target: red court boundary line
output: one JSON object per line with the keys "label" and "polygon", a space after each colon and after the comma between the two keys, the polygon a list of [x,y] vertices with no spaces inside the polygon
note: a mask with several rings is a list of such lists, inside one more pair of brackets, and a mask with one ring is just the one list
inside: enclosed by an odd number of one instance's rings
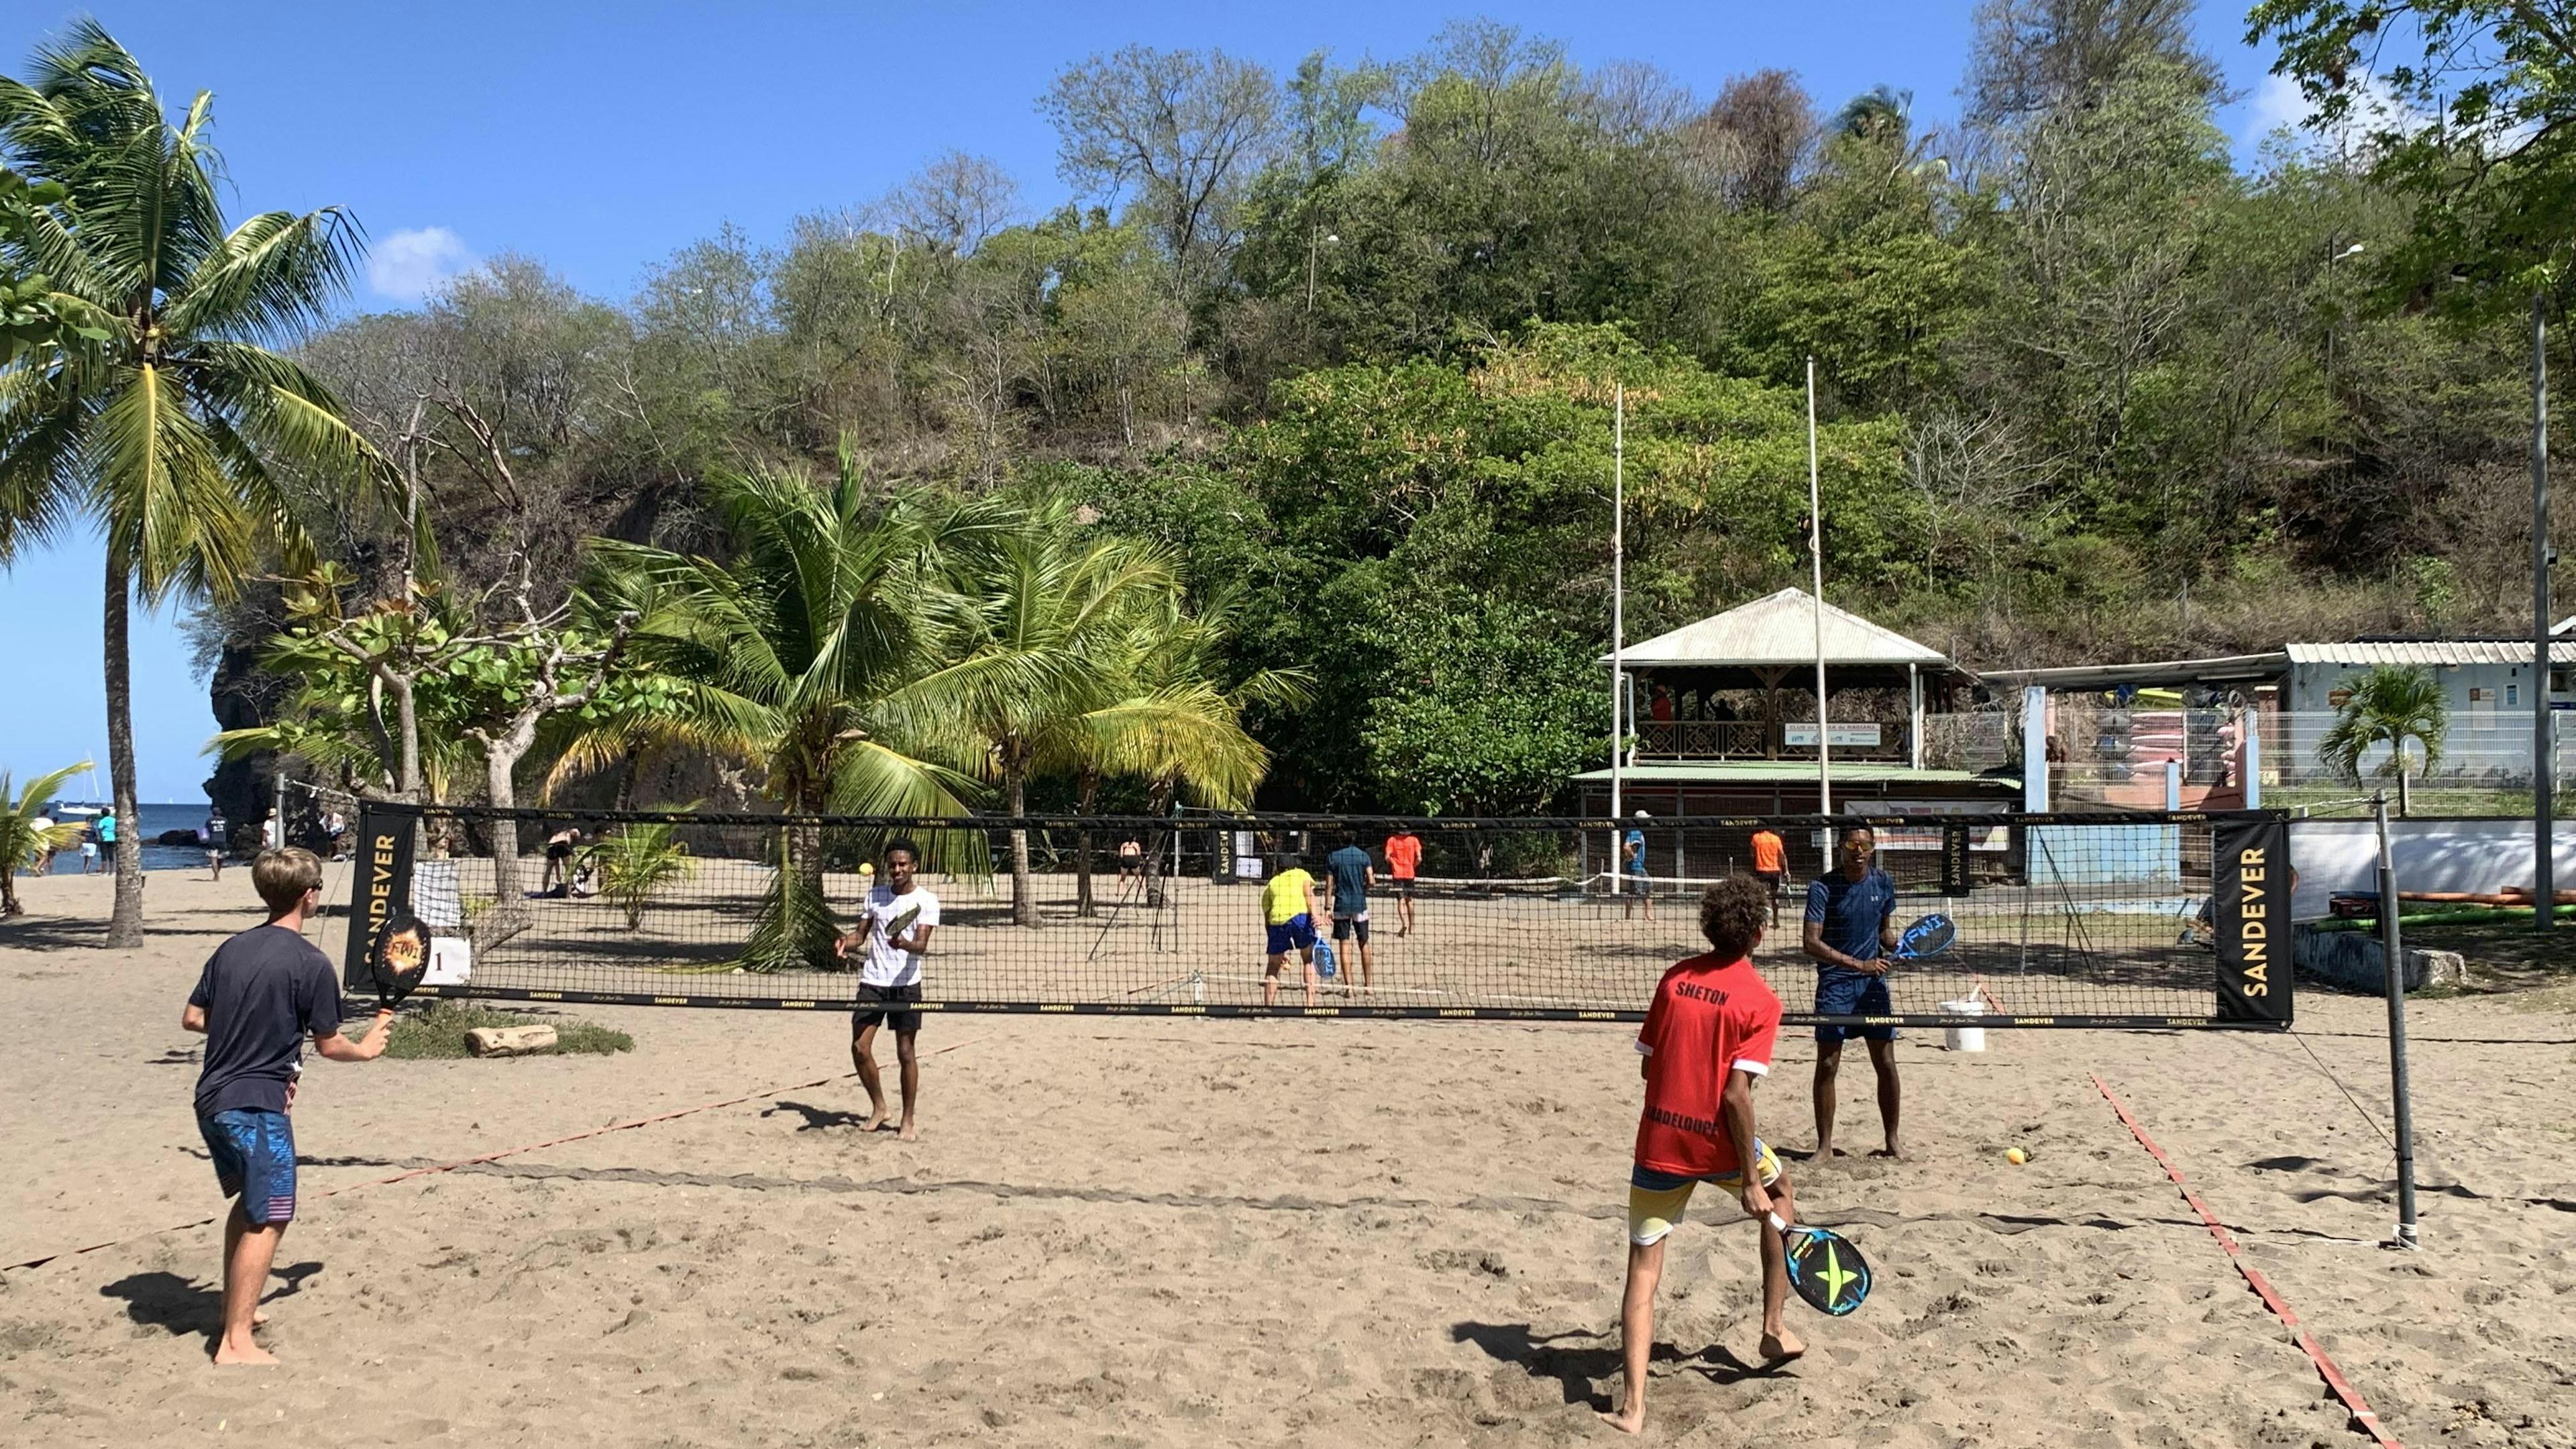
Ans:
{"label": "red court boundary line", "polygon": [[2237,1240],[2189,1185],[2162,1149],[2153,1141],[2127,1107],[2097,1073],[2090,1078],[2140,1145],[2155,1159],[2230,1258],[2232,1264],[2277,1318],[2294,1332],[2294,1339],[2311,1360],[2325,1382],[2346,1407],[2355,1425],[2385,1449],[2404,1449],[2401,1443],[2382,1426],[2379,1418],[2259,1270],[2246,1261]]}
{"label": "red court boundary line", "polygon": [[[547,1148],[776,1096],[786,1092],[806,1090],[855,1077],[855,1071],[785,1085],[588,1130],[540,1142],[397,1173],[390,1176],[353,1183],[311,1195],[316,1198],[328,1198],[370,1187],[388,1185],[426,1176],[442,1174]],[[209,1226],[224,1220],[225,1214],[219,1214],[0,1266],[0,1273],[34,1269],[59,1259],[85,1255],[156,1236]],[[983,1038],[971,1038],[921,1055],[938,1055],[970,1045]]]}

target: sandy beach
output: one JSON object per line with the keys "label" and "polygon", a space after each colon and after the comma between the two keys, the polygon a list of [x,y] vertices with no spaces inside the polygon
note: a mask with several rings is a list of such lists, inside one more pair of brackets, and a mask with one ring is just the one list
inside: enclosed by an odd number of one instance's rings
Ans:
{"label": "sandy beach", "polygon": [[[179,1006],[212,944],[258,918],[247,872],[153,874],[150,943],[131,954],[99,950],[109,882],[68,876],[21,883],[30,914],[0,930],[0,1151],[16,1170],[0,1228],[0,1282],[0,1443],[128,1446],[321,1431],[342,1443],[1352,1445],[1610,1442],[1627,1155],[1637,1108],[1635,1060],[1620,1026],[976,1018],[930,1022],[922,1141],[861,1133],[839,1014],[583,1008],[637,1039],[621,1057],[313,1065],[296,1112],[306,1186],[272,1289],[274,1371],[210,1368],[219,1241],[215,1190],[188,1106],[200,1041],[178,1028]],[[1709,1445],[2363,1445],[2313,1367],[2094,1086],[2116,1090],[2398,1438],[2415,1445],[2576,1446],[2576,1176],[2566,1104],[2576,1090],[2576,991],[2424,1000],[2411,1013],[2426,1251],[2406,1256],[2372,1246],[2393,1223],[2381,1004],[2311,991],[2296,1035],[1996,1033],[1984,1054],[1948,1054],[1925,1034],[1904,1043],[1911,1160],[1797,1165],[1806,1214],[1846,1229],[1879,1268],[1875,1296],[1851,1319],[1801,1318],[1808,1358],[1759,1372],[1750,1228],[1695,1218],[1676,1236],[1660,1322],[1653,1441]],[[1772,1142],[1804,1148],[1811,1044],[1792,1033],[1759,1109]],[[1845,1145],[1875,1139],[1858,1053],[1845,1071]],[[592,1129],[747,1096],[751,1099],[569,1142]],[[382,1183],[411,1169],[508,1152],[488,1163]],[[336,959],[343,920],[315,928]]]}

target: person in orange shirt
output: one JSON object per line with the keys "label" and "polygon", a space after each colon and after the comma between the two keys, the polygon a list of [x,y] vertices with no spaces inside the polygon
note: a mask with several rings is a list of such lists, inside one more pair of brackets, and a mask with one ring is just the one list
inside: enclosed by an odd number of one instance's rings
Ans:
{"label": "person in orange shirt", "polygon": [[1752,868],[1757,880],[1766,888],[1770,899],[1771,925],[1776,928],[1779,924],[1780,901],[1788,876],[1785,841],[1775,830],[1766,825],[1756,831],[1751,838]]}
{"label": "person in orange shirt", "polygon": [[1415,924],[1414,888],[1423,844],[1409,829],[1401,826],[1385,842],[1384,851],[1398,912],[1399,937],[1408,937]]}

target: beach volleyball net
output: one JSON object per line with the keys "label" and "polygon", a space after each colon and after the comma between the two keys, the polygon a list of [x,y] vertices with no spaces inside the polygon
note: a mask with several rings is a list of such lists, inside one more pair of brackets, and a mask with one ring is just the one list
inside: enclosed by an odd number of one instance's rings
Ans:
{"label": "beach volleyball net", "polygon": [[[368,990],[367,954],[387,919],[414,916],[433,934],[427,995],[642,1005],[839,1010],[854,1002],[866,940],[840,950],[895,841],[909,841],[939,917],[919,978],[922,1011],[1639,1020],[1663,971],[1704,949],[1696,908],[1706,886],[1779,857],[1778,923],[1754,954],[1792,1023],[2160,1028],[2286,1026],[2290,1019],[2287,828],[2277,813],[1493,820],[1304,816],[902,818],[415,807],[368,801],[361,814],[346,971],[353,994]],[[1818,969],[1800,948],[1807,889],[1830,864],[1837,834],[1870,824],[1902,926],[1937,913],[1955,929],[1946,951],[1889,969],[1886,1005],[1818,1011]],[[1320,906],[1333,902],[1331,853],[1345,848],[1368,859],[1365,962],[1355,916],[1310,923],[1336,959],[1308,1001],[1301,926],[1290,922],[1276,1002],[1265,999],[1269,883],[1291,867],[1313,874]],[[1626,843],[1643,831],[1642,873]]]}

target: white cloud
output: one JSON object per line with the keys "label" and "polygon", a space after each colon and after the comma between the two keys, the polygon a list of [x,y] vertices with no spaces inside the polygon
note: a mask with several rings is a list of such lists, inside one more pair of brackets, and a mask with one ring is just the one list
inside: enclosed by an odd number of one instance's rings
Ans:
{"label": "white cloud", "polygon": [[386,298],[415,305],[444,287],[452,279],[472,269],[478,259],[457,234],[442,226],[397,231],[370,248],[366,272],[371,290]]}
{"label": "white cloud", "polygon": [[2305,128],[2316,111],[2292,78],[2268,74],[2245,101],[2245,124],[2241,140],[2248,149],[2259,147],[2281,128],[2291,128],[2298,146],[2360,146],[2370,135],[2381,130],[2414,131],[2431,124],[2430,118],[2410,108],[2376,77],[2366,77],[2342,121],[2323,135]]}
{"label": "white cloud", "polygon": [[2247,132],[2250,138],[2258,141],[2283,127],[2299,127],[2307,120],[2313,109],[2293,79],[2279,75],[2267,75],[2247,100]]}

